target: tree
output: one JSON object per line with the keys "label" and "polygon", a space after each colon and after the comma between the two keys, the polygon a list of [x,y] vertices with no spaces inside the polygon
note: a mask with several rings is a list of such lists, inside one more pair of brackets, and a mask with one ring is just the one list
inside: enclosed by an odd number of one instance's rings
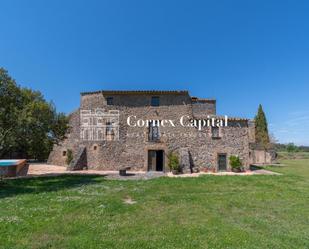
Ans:
{"label": "tree", "polygon": [[299,150],[299,148],[293,143],[288,143],[286,147],[287,152],[291,153],[294,152],[298,152]]}
{"label": "tree", "polygon": [[4,69],[0,69],[0,104],[1,108],[0,121],[0,156],[7,155],[14,152],[25,157],[29,157],[37,159],[46,159],[54,144],[56,144],[63,140],[69,127],[67,117],[62,113],[57,113],[53,104],[46,101],[41,93],[27,88],[21,88],[12,80]]}
{"label": "tree", "polygon": [[14,80],[8,75],[7,71],[0,67],[0,155],[9,152],[17,144],[15,139],[17,136],[15,128],[18,126],[19,111],[22,107],[22,100],[20,90],[17,86]]}
{"label": "tree", "polygon": [[273,133],[269,133],[269,142],[274,145],[278,143],[278,140]]}
{"label": "tree", "polygon": [[260,144],[261,145],[265,148],[268,148],[270,140],[269,137],[268,130],[268,126],[267,122],[266,117],[261,104],[260,103],[258,110],[258,112],[255,118],[255,133],[256,143]]}

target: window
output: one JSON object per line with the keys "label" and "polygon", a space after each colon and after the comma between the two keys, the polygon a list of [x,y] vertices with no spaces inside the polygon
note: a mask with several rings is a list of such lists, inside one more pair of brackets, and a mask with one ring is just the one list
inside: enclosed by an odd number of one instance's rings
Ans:
{"label": "window", "polygon": [[151,123],[150,121],[149,128],[149,141],[157,141],[161,138],[160,137],[159,127],[157,123],[152,121]]}
{"label": "window", "polygon": [[220,134],[219,130],[220,132],[219,127],[213,127],[211,128],[212,132],[212,138],[220,138],[220,135],[219,132]]}
{"label": "window", "polygon": [[151,100],[151,106],[159,106],[160,103],[159,98],[158,96],[154,96],[156,97],[152,97]]}
{"label": "window", "polygon": [[93,150],[97,150],[97,146],[95,145],[94,144]]}
{"label": "window", "polygon": [[106,99],[107,105],[113,105],[113,97],[107,97]]}
{"label": "window", "polygon": [[64,156],[66,156],[66,151],[63,151],[62,154]]}

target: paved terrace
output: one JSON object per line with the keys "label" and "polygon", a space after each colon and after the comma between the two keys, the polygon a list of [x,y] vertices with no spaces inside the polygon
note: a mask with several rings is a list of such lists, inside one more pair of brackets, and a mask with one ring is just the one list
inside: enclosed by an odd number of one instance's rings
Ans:
{"label": "paved terrace", "polygon": [[190,174],[186,174],[174,175],[171,173],[152,172],[136,171],[127,171],[127,176],[119,176],[119,171],[106,171],[94,170],[72,171],[67,171],[66,167],[60,166],[51,165],[43,164],[30,164],[28,173],[27,177],[52,176],[62,175],[65,174],[100,175],[105,176],[109,179],[116,179],[127,180],[131,179],[134,180],[145,179],[150,179],[163,176],[174,177],[197,177],[201,175],[215,175],[219,176],[226,175],[237,176],[260,175],[281,175],[278,173],[262,169],[251,171],[247,171],[242,173],[228,172],[216,172],[218,173],[210,172],[203,172]]}

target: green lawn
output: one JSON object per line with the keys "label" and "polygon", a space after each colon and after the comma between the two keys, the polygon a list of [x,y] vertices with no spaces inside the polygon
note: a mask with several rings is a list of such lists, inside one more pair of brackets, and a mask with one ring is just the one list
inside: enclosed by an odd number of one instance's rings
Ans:
{"label": "green lawn", "polygon": [[[285,161],[286,167],[270,169],[284,174],[280,176],[208,176],[182,179],[162,178],[146,181],[126,181],[106,180],[102,177],[84,176],[66,176],[45,178],[8,180],[0,185],[0,248],[55,248],[59,249],[70,248],[178,248],[289,248],[309,248],[309,160],[294,161]],[[129,197],[137,203],[128,205],[122,201]]]}
{"label": "green lawn", "polygon": [[284,160],[301,159],[309,159],[309,152],[290,152],[280,151],[282,152],[278,152],[278,157],[280,160]]}

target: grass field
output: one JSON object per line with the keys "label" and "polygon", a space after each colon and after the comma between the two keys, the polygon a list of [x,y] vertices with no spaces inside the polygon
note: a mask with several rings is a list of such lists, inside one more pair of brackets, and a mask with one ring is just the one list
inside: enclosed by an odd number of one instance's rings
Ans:
{"label": "grass field", "polygon": [[309,159],[309,152],[290,152],[280,151],[282,152],[278,152],[278,159],[282,160],[286,160],[301,159]]}
{"label": "grass field", "polygon": [[[102,177],[86,176],[67,176],[31,179],[8,180],[0,185],[0,248],[110,248],[224,248],[309,248],[309,160],[284,161],[287,166],[270,169],[284,174],[279,176],[205,176],[198,178],[175,179],[169,178],[162,178],[145,181],[126,181],[106,180]],[[123,200],[132,198],[132,204],[127,204]]]}

